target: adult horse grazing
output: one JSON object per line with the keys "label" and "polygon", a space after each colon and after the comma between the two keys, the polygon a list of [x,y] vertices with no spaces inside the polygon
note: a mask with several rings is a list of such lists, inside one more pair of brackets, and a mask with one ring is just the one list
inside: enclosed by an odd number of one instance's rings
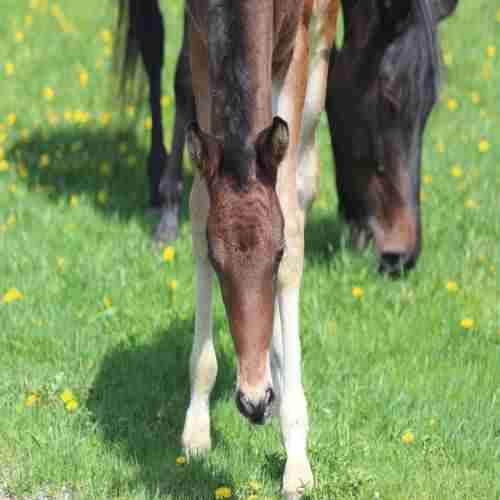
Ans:
{"label": "adult horse grazing", "polygon": [[380,259],[380,270],[394,276],[414,266],[421,249],[420,190],[420,169],[423,134],[426,122],[437,96],[439,65],[439,50],[436,21],[449,15],[456,8],[457,0],[342,0],[345,30],[343,46],[338,53],[332,52],[326,105],[336,166],[336,178],[340,211],[352,228],[354,245],[363,248],[372,236]]}

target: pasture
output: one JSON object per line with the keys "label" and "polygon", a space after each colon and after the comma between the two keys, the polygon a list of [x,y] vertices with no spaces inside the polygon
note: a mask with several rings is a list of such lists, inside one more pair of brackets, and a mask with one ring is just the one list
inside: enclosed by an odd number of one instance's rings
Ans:
{"label": "pasture", "polygon": [[[206,499],[227,495],[240,499],[278,499],[285,456],[276,422],[255,429],[242,419],[234,403],[235,359],[219,291],[216,295],[214,328],[220,369],[211,407],[214,450],[203,460],[183,461],[179,438],[189,397],[188,366],[194,318],[194,273],[186,199],[183,206],[181,236],[168,251],[154,246],[151,237],[157,219],[144,213],[148,195],[145,169],[150,122],[145,107],[119,107],[113,93],[110,75],[114,20],[113,1],[1,0],[0,17],[0,497],[145,500]],[[301,303],[303,375],[311,422],[309,450],[317,485],[307,499],[490,500],[500,498],[500,144],[500,2],[479,0],[460,4],[456,15],[441,26],[444,65],[442,93],[426,131],[423,158],[423,252],[415,270],[398,281],[379,276],[373,252],[353,252],[338,216],[329,139],[324,118],[319,136],[322,154],[321,192],[310,213],[306,234],[306,261]],[[172,77],[182,29],[182,1],[163,0],[167,40],[163,106],[166,132],[170,138],[173,114]]]}

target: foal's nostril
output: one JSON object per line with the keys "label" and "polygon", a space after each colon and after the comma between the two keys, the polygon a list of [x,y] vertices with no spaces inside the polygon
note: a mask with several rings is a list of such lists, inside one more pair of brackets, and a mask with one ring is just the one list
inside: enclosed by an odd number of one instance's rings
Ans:
{"label": "foal's nostril", "polygon": [[274,392],[272,388],[268,388],[265,393],[263,398],[257,401],[253,401],[245,395],[242,391],[238,390],[236,396],[236,403],[238,408],[242,415],[249,419],[253,424],[264,424],[267,418],[270,414],[271,405],[275,398]]}
{"label": "foal's nostril", "polygon": [[408,271],[413,267],[415,263],[415,259],[410,256],[412,255],[408,253],[392,252],[384,252],[381,256],[379,270],[379,272],[383,273],[395,278],[400,277],[404,271]]}

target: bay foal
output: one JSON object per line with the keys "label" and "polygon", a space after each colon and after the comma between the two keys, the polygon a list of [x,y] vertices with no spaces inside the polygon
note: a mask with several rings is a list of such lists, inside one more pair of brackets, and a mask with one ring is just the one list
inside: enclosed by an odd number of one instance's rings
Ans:
{"label": "bay foal", "polygon": [[265,423],[274,402],[278,405],[282,434],[287,456],[283,484],[285,499],[299,498],[307,485],[312,485],[313,478],[307,455],[308,413],[301,378],[301,362],[299,332],[299,295],[303,265],[305,206],[314,192],[314,177],[308,173],[316,168],[318,159],[314,143],[314,132],[324,105],[330,48],[334,38],[339,5],[337,0],[209,0],[187,0],[186,5],[191,69],[197,121],[188,128],[187,143],[196,171],[190,200],[193,246],[196,258],[197,296],[194,341],[191,358],[191,399],[186,416],[182,440],[187,455],[202,453],[211,447],[209,407],[210,394],[216,379],[217,364],[212,335],[212,283],[214,271],[217,275],[238,359],[236,402],[240,412],[253,423]]}

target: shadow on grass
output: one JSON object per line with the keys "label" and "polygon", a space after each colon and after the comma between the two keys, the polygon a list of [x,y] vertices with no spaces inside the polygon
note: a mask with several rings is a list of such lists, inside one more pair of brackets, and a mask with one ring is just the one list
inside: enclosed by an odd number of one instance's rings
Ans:
{"label": "shadow on grass", "polygon": [[315,213],[310,216],[307,220],[305,230],[305,255],[306,259],[311,261],[328,262],[335,258],[335,254],[344,246],[347,244],[348,232],[347,227],[338,215],[334,213],[332,208],[332,212],[326,212],[320,215]]}
{"label": "shadow on grass", "polygon": [[[193,324],[192,320],[175,320],[167,330],[157,332],[149,343],[142,343],[132,338],[107,354],[94,381],[87,404],[95,419],[99,434],[120,454],[124,453],[126,461],[136,470],[125,479],[126,484],[113,485],[111,493],[119,495],[118,490],[136,491],[146,486],[149,496],[170,494],[175,498],[213,498],[214,489],[223,484],[234,488],[232,478],[212,464],[209,456],[204,460],[194,460],[188,467],[176,465],[176,457],[182,453],[180,441],[185,413],[189,400],[189,379],[188,372]],[[231,398],[234,390],[234,360],[222,349],[217,349],[218,365],[217,381],[211,400],[211,408],[217,407],[217,400]],[[212,441],[215,448],[223,446],[224,437],[212,429]],[[214,324],[214,331],[220,330],[221,325]]]}
{"label": "shadow on grass", "polygon": [[[102,129],[91,129],[80,127],[64,128],[32,133],[27,140],[18,140],[7,153],[9,159],[26,166],[26,170],[21,176],[30,191],[44,193],[51,202],[58,203],[63,200],[70,204],[71,195],[82,196],[91,201],[97,211],[108,217],[115,217],[124,222],[137,217],[146,232],[151,234],[159,218],[146,215],[149,193],[149,188],[146,168],[147,162],[147,153],[137,141],[135,134],[131,131],[121,131]],[[187,195],[184,200],[180,213],[181,225],[187,222],[188,216]],[[185,176],[185,193],[189,192],[192,178]]]}

